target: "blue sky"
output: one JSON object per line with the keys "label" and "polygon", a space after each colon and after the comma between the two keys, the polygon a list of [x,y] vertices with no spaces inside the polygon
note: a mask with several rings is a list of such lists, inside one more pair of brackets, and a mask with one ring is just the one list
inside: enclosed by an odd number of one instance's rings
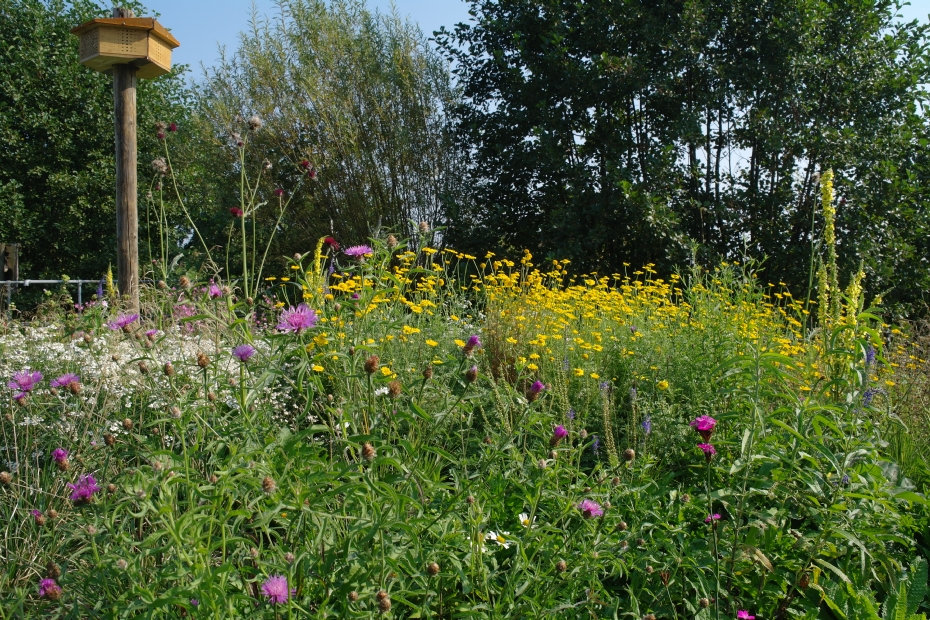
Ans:
{"label": "blue sky", "polygon": [[[181,42],[181,47],[175,50],[173,59],[176,64],[190,64],[192,71],[192,76],[195,80],[201,76],[200,63],[212,67],[218,57],[217,44],[225,45],[230,52],[236,48],[239,34],[246,26],[250,17],[253,0],[143,0],[146,5],[161,14],[159,21],[173,32],[174,36]],[[468,5],[464,0],[395,0],[394,4],[400,14],[416,21],[427,36],[444,25],[450,29],[456,23],[469,20]],[[930,11],[930,0],[912,0],[910,4],[901,11],[906,20],[916,19],[927,22]],[[277,12],[276,0],[254,0],[254,4],[259,14],[272,15]],[[385,11],[390,10],[391,0],[368,0],[369,7]]]}

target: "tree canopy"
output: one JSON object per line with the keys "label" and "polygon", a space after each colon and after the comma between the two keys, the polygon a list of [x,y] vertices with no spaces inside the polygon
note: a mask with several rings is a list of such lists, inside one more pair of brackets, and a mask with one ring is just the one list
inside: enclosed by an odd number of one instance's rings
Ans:
{"label": "tree canopy", "polygon": [[453,64],[463,98],[453,112],[460,149],[469,155],[467,174],[473,190],[470,201],[449,212],[450,236],[458,245],[528,247],[554,258],[571,258],[577,269],[607,272],[651,262],[666,268],[682,263],[692,251],[701,262],[766,255],[769,278],[786,280],[802,291],[808,285],[813,240],[818,238],[817,175],[830,167],[837,173],[840,258],[849,271],[865,260],[872,290],[893,289],[892,299],[913,304],[929,283],[925,166],[920,157],[928,130],[922,111],[928,74],[926,26],[896,20],[897,4],[884,0],[825,2],[810,0],[668,0],[646,3],[629,0],[471,0],[474,21],[437,34],[440,49]]}

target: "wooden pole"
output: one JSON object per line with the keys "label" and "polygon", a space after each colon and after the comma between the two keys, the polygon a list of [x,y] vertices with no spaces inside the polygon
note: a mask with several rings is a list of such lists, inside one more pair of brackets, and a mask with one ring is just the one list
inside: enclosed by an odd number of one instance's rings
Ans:
{"label": "wooden pole", "polygon": [[[123,300],[128,302],[131,312],[139,312],[139,290],[137,184],[136,67],[125,63],[113,66],[115,121],[116,183],[117,249],[118,290]],[[113,17],[133,17],[132,11],[120,8],[113,8]]]}

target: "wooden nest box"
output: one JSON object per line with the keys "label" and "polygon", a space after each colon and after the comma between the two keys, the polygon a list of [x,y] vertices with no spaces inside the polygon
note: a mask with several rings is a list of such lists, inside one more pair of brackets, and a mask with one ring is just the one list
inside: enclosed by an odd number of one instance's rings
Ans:
{"label": "wooden nest box", "polygon": [[153,18],[115,17],[113,18],[100,18],[89,21],[71,30],[79,39],[80,63],[96,71],[105,72],[111,70],[114,65],[127,64],[137,67],[136,77],[146,79],[151,79],[167,73],[171,70],[171,52],[181,44],[162,26]]}

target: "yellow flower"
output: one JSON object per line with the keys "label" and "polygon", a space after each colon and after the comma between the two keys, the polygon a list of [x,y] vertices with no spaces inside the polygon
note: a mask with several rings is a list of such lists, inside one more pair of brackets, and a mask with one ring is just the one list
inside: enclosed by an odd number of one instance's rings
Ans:
{"label": "yellow flower", "polygon": [[890,387],[894,387],[896,385],[894,381],[890,380],[886,380],[885,382],[886,386]]}
{"label": "yellow flower", "polygon": [[457,346],[462,347],[463,347],[467,344],[465,342],[460,339],[455,339],[454,342]]}
{"label": "yellow flower", "polygon": [[390,376],[392,374],[392,370],[387,366],[383,366],[382,368],[381,366],[381,371],[382,375],[386,376]]}
{"label": "yellow flower", "polygon": [[282,277],[281,280],[282,282],[286,282],[290,281],[290,278],[288,277]]}
{"label": "yellow flower", "polygon": [[580,368],[576,368],[573,370],[574,376],[579,377],[584,376],[584,370]]}
{"label": "yellow flower", "polygon": [[418,328],[412,327],[405,325],[404,325],[402,329],[403,333],[406,335],[410,335],[418,333],[420,333],[421,330]]}
{"label": "yellow flower", "polygon": [[590,373],[590,377],[595,380],[600,378],[600,375],[596,373]]}
{"label": "yellow flower", "polygon": [[509,343],[515,345],[519,343],[518,342],[515,338],[511,337],[509,337],[505,340]]}
{"label": "yellow flower", "polygon": [[527,365],[526,368],[532,371],[536,371],[538,370],[538,366],[536,364],[532,363],[531,363]]}
{"label": "yellow flower", "polygon": [[663,380],[658,382],[657,386],[659,390],[663,391],[668,389],[669,387],[669,382],[665,380]]}
{"label": "yellow flower", "polygon": [[317,364],[316,364],[312,366],[312,370],[313,370],[316,372],[322,372],[325,370],[324,367],[321,366]]}
{"label": "yellow flower", "polygon": [[433,347],[438,346],[439,343],[433,340],[429,339],[428,338],[425,342],[426,345]]}

